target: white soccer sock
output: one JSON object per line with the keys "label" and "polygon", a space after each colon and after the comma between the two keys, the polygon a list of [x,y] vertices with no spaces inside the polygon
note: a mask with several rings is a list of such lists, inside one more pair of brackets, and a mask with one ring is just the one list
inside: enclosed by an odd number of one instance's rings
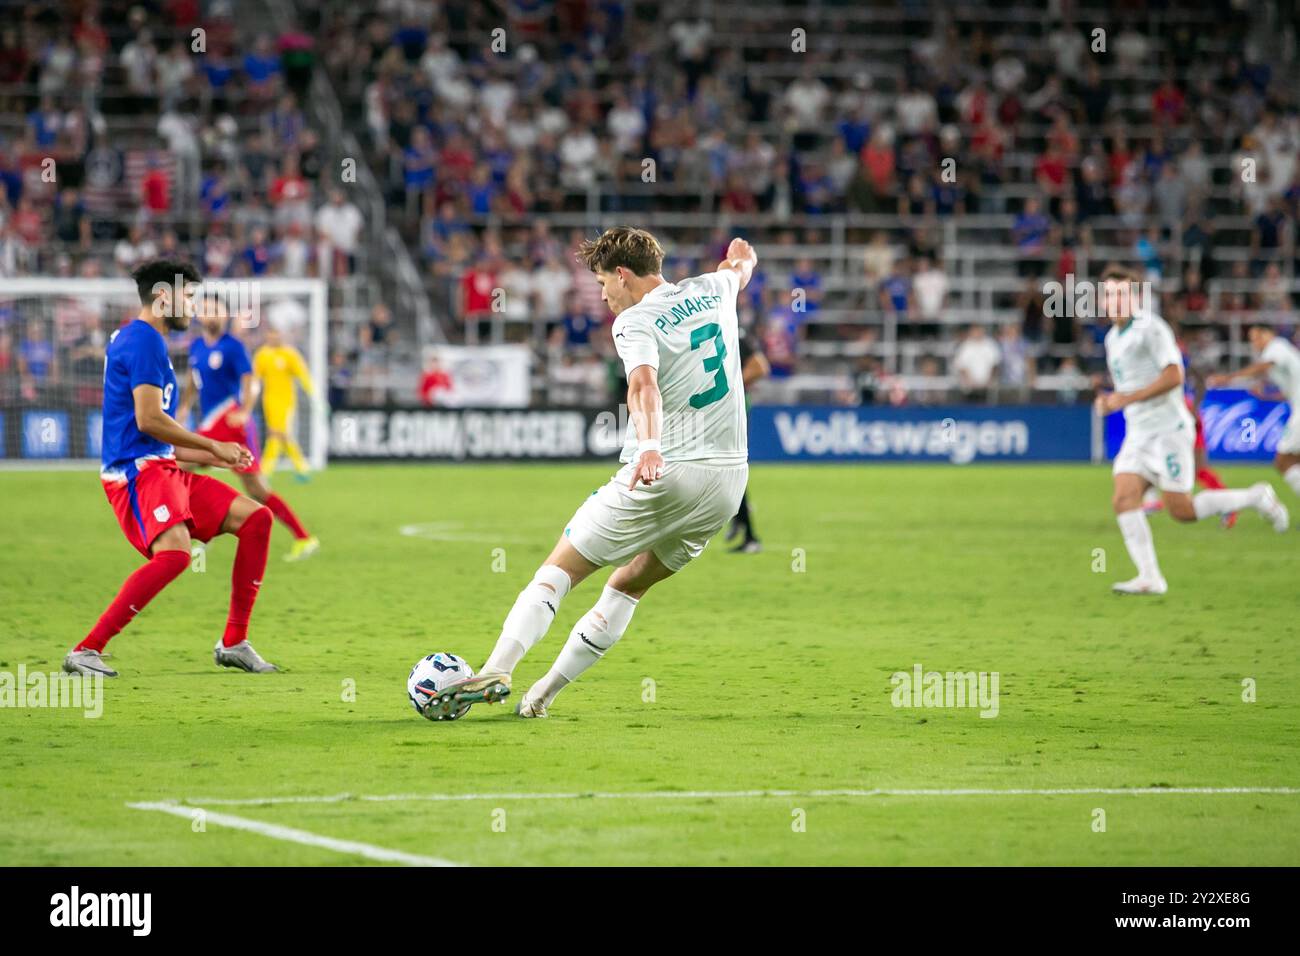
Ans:
{"label": "white soccer sock", "polygon": [[527,652],[544,637],[557,612],[561,602],[570,589],[570,580],[566,572],[554,565],[544,565],[538,569],[530,583],[519,594],[503,625],[502,630],[494,649],[482,669],[511,672]]}
{"label": "white soccer sock", "polygon": [[603,656],[623,635],[638,604],[638,600],[607,586],[594,606],[578,621],[547,675],[534,688],[548,706],[563,687],[572,682]]}
{"label": "white soccer sock", "polygon": [[1156,579],[1161,577],[1155,551],[1153,538],[1146,515],[1142,508],[1117,514],[1117,521],[1130,557],[1137,569],[1139,577],[1146,579]]}
{"label": "white soccer sock", "polygon": [[1199,492],[1193,498],[1193,505],[1198,520],[1211,516],[1230,514],[1251,507],[1258,508],[1260,499],[1259,493],[1253,489],[1232,489],[1210,490]]}
{"label": "white soccer sock", "polygon": [[1290,488],[1298,495],[1300,495],[1300,464],[1290,466],[1283,474],[1283,478]]}

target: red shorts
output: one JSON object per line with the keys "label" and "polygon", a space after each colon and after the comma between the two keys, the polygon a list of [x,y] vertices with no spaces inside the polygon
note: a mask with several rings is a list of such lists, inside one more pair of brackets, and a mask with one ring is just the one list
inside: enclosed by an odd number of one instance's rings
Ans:
{"label": "red shorts", "polygon": [[232,400],[218,406],[207,416],[201,422],[197,433],[217,441],[238,443],[248,448],[254,458],[250,467],[236,470],[241,473],[255,472],[260,469],[260,450],[258,444],[256,430],[251,415],[243,426],[235,426],[228,423],[227,418],[229,414],[240,410],[240,405]]}
{"label": "red shorts", "polygon": [[106,479],[103,483],[107,497],[129,542],[146,557],[150,557],[150,545],[169,528],[184,521],[193,538],[206,542],[218,534],[232,504],[239,494],[234,488],[215,478],[185,471],[172,459],[152,459],[144,461],[134,478]]}

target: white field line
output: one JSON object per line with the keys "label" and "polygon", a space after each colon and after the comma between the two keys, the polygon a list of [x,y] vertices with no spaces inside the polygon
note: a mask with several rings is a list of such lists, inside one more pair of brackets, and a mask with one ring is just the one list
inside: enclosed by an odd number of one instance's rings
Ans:
{"label": "white field line", "polygon": [[525,543],[536,540],[520,536],[486,531],[466,530],[463,522],[429,522],[427,523],[409,524],[399,527],[398,532],[402,536],[440,542],[485,543]]}
{"label": "white field line", "polygon": [[[185,800],[188,805],[254,806],[286,804],[328,804],[350,802],[437,802],[527,800],[568,800],[591,799],[616,800],[793,798],[935,797],[939,798],[968,797],[1113,795],[1130,796],[1157,795],[1231,795],[1262,794],[1291,795],[1300,794],[1299,787],[1150,787],[1146,788],[957,789],[863,789],[691,791],[609,792],[526,792],[506,793],[354,795],[350,794],[190,799]],[[164,804],[175,809],[177,804]]]}
{"label": "white field line", "polygon": [[185,806],[170,802],[127,803],[130,808],[147,811],[157,811],[192,820],[195,810],[203,811],[205,823],[259,834],[270,838],[362,857],[369,860],[425,867],[446,867],[459,865],[448,860],[415,855],[354,841],[337,839],[294,828],[266,823],[228,814],[210,811],[198,806]]}

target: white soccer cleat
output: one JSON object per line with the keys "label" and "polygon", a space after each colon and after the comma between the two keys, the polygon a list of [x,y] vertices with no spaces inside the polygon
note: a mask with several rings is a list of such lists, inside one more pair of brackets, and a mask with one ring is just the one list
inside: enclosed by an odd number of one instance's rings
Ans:
{"label": "white soccer cleat", "polygon": [[1260,496],[1260,501],[1258,509],[1265,519],[1271,522],[1275,531],[1280,533],[1285,532],[1289,529],[1289,512],[1279,499],[1271,484],[1263,481],[1253,486],[1252,490],[1257,491]]}
{"label": "white soccer cleat", "polygon": [[522,718],[545,718],[548,716],[546,704],[542,698],[530,698],[526,695],[524,699],[517,705],[516,710],[517,715]]}
{"label": "white soccer cleat", "polygon": [[1168,589],[1165,579],[1161,578],[1148,578],[1138,577],[1127,581],[1115,583],[1112,587],[1115,593],[1129,595],[1164,595]]}
{"label": "white soccer cleat", "polygon": [[79,674],[85,676],[92,676],[96,674],[106,677],[117,677],[118,673],[103,662],[103,655],[95,650],[88,649],[84,650],[72,650],[66,655],[61,668],[69,674]]}

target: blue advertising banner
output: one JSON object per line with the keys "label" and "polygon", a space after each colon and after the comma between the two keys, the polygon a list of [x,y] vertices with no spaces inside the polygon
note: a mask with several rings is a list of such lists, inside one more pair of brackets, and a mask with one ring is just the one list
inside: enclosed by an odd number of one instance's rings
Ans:
{"label": "blue advertising banner", "polygon": [[[1201,410],[1207,454],[1211,460],[1228,461],[1268,461],[1273,458],[1290,413],[1287,403],[1264,400],[1242,389],[1208,390],[1202,399]],[[1105,424],[1105,448],[1108,459],[1114,457],[1123,441],[1125,430],[1122,412],[1107,416]]]}
{"label": "blue advertising banner", "polygon": [[1092,415],[1089,405],[1063,406],[970,406],[924,407],[753,406],[749,416],[749,455],[754,461],[929,461],[962,464],[978,461],[1087,461],[1091,459]]}
{"label": "blue advertising banner", "polygon": [[62,411],[45,410],[25,412],[23,416],[23,427],[22,440],[23,456],[27,458],[68,458],[69,439],[68,414]]}
{"label": "blue advertising banner", "polygon": [[102,413],[98,411],[91,411],[86,414],[86,432],[85,441],[86,457],[93,459],[101,458],[102,438]]}

